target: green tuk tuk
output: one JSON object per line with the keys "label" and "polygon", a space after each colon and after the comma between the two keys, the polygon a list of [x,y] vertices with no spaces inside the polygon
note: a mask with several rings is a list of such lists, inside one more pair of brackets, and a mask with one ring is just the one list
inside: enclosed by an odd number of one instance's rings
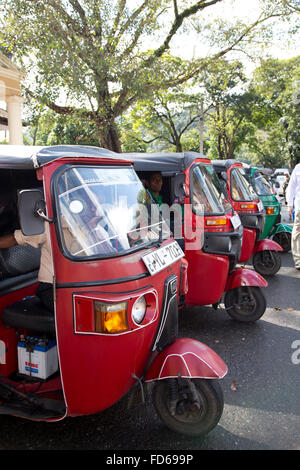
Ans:
{"label": "green tuk tuk", "polygon": [[265,223],[263,232],[260,239],[269,238],[280,244],[284,252],[288,252],[291,248],[291,239],[292,225],[281,223],[281,205],[273,191],[271,183],[268,177],[268,169],[259,168],[254,166],[248,166],[244,165],[245,169],[250,181],[264,206],[265,212]]}

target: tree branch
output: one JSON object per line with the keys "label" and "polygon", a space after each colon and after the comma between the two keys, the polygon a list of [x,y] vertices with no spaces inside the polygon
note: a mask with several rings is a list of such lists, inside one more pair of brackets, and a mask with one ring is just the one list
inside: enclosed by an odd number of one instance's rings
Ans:
{"label": "tree branch", "polygon": [[205,8],[224,0],[211,0],[209,1],[201,0],[197,2],[197,3],[186,9],[182,13],[178,13],[176,1],[174,4],[174,9],[176,5],[175,14],[175,19],[162,45],[154,51],[153,55],[147,60],[149,64],[153,62],[156,58],[161,57],[164,52],[169,48],[170,42],[173,37],[181,26],[184,20],[185,19],[193,15],[199,11],[204,10]]}

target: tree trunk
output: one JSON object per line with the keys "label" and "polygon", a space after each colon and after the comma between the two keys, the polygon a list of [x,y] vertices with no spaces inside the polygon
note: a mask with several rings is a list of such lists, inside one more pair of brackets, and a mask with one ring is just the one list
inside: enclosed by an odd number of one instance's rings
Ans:
{"label": "tree trunk", "polygon": [[115,152],[117,153],[121,153],[122,151],[121,144],[118,133],[117,127],[115,123],[109,123],[104,127],[98,122],[95,124],[97,125],[98,133],[99,145],[102,147]]}
{"label": "tree trunk", "polygon": [[179,136],[176,140],[176,152],[182,153],[180,152],[184,151],[182,150],[182,146]]}

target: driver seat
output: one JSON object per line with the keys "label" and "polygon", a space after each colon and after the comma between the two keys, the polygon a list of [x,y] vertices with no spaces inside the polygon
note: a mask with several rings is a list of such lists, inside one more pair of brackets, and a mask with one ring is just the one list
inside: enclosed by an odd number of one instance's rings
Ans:
{"label": "driver seat", "polygon": [[40,333],[48,333],[55,334],[55,326],[54,313],[46,309],[42,304],[39,298],[35,296],[31,296],[6,307],[2,311],[1,321],[8,327],[22,328],[36,331]]}

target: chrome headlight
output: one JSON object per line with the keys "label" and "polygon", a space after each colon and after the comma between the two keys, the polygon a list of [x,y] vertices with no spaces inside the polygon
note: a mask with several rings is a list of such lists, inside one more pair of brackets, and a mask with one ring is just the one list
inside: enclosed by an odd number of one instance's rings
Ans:
{"label": "chrome headlight", "polygon": [[145,316],[147,307],[146,300],[144,296],[142,296],[136,300],[132,307],[132,311],[131,313],[133,320],[136,324],[140,324],[143,320]]}

